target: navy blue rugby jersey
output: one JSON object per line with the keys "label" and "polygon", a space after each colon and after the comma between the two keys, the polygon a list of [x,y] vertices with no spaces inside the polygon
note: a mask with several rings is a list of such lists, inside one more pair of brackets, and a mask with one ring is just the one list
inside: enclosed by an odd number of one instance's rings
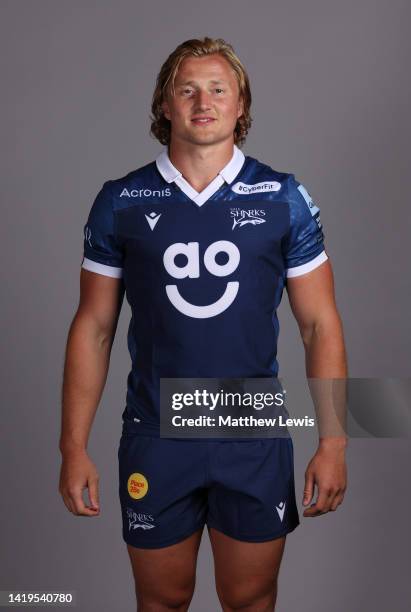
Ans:
{"label": "navy blue rugby jersey", "polygon": [[105,181],[93,204],[84,231],[84,254],[82,267],[92,272],[122,279],[132,314],[128,332],[128,344],[132,365],[127,381],[126,406],[123,413],[123,428],[144,435],[159,435],[160,378],[274,377],[278,376],[277,347],[279,325],[276,312],[287,278],[302,275],[314,269],[327,259],[318,207],[293,174],[279,172],[244,153],[235,145],[232,159],[203,191],[197,193],[172,164],[166,149],[152,162],[118,179]]}

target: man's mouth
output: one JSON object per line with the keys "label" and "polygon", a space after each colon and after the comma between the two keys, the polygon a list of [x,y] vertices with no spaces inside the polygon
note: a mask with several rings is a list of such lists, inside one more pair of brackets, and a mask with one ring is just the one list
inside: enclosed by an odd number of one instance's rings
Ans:
{"label": "man's mouth", "polygon": [[210,117],[206,117],[202,118],[194,118],[191,120],[194,124],[199,125],[205,125],[210,123],[214,121],[214,119]]}

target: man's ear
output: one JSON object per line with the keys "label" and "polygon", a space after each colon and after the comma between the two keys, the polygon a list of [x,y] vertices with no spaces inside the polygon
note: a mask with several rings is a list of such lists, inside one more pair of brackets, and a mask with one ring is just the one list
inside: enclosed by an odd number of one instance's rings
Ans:
{"label": "man's ear", "polygon": [[243,100],[244,99],[240,98],[238,104],[238,109],[237,118],[239,118],[243,115],[244,111],[244,107]]}
{"label": "man's ear", "polygon": [[170,120],[170,111],[168,103],[165,97],[161,105],[164,117],[169,120]]}

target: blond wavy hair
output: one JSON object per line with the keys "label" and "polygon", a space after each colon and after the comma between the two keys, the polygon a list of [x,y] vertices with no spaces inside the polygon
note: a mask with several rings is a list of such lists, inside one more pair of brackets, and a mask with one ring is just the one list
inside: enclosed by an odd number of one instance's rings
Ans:
{"label": "blond wavy hair", "polygon": [[243,103],[243,114],[238,118],[234,132],[234,141],[237,146],[241,147],[245,141],[248,132],[251,126],[252,119],[250,112],[252,98],[249,80],[246,70],[234,51],[233,47],[222,38],[214,39],[206,37],[202,39],[190,39],[180,44],[169,56],[162,66],[156,80],[156,86],[153,94],[150,119],[151,123],[150,133],[163,145],[169,145],[171,136],[171,123],[164,115],[162,106],[168,86],[174,96],[174,82],[181,62],[188,57],[203,57],[208,55],[219,54],[228,61],[236,76],[239,88],[239,96]]}

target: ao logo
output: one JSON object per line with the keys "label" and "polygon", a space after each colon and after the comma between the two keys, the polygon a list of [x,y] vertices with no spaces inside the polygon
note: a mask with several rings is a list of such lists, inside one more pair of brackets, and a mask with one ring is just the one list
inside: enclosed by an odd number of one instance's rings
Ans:
{"label": "ao logo", "polygon": [[[199,242],[190,242],[188,243],[175,243],[169,246],[164,253],[163,260],[165,268],[170,275],[177,279],[190,278],[200,278]],[[208,318],[220,314],[232,304],[238,292],[239,282],[235,281],[229,281],[221,298],[213,303],[202,306],[195,305],[185,300],[180,294],[176,285],[166,285],[166,291],[167,295],[173,306],[183,314],[195,318]],[[207,270],[215,276],[222,277],[229,275],[237,269],[240,261],[240,253],[236,245],[229,241],[221,240],[210,244],[204,254],[204,263]],[[175,265],[175,258],[182,253],[187,259],[186,265],[182,267]],[[224,264],[217,264],[216,255],[221,252],[228,254],[228,261]]]}

